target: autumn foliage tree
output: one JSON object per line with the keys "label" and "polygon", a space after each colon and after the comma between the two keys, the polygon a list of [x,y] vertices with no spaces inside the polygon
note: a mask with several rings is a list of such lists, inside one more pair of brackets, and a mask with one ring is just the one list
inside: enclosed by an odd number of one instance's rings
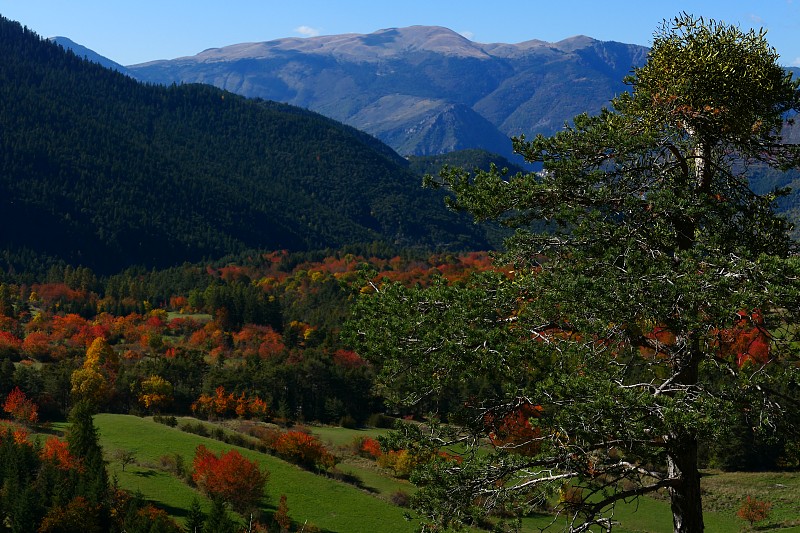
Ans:
{"label": "autumn foliage tree", "polygon": [[285,494],[280,495],[278,507],[273,517],[274,522],[278,525],[280,533],[285,533],[289,531],[291,526],[291,518],[289,517],[288,510],[287,498]]}
{"label": "autumn foliage tree", "polygon": [[759,500],[748,495],[742,503],[737,512],[737,516],[743,520],[747,521],[751,527],[757,522],[767,519],[770,515],[772,505],[771,502]]}
{"label": "autumn foliage tree", "polygon": [[237,511],[244,512],[255,507],[263,496],[269,472],[262,471],[256,463],[245,458],[236,450],[215,454],[202,445],[198,445],[193,462],[192,478],[199,488],[211,497],[226,501]]}
{"label": "autumn foliage tree", "polygon": [[40,459],[51,463],[61,470],[68,471],[73,469],[78,470],[82,468],[80,461],[69,451],[69,447],[67,442],[51,435],[44,443],[40,453]]}
{"label": "autumn foliage tree", "polygon": [[497,417],[490,411],[484,415],[484,422],[488,431],[488,437],[493,446],[498,447],[513,453],[534,456],[540,451],[541,446],[540,442],[541,436],[539,428],[533,425],[541,415],[541,408],[524,402],[517,407],[510,409],[503,409],[501,416]]}
{"label": "autumn foliage tree", "polygon": [[230,416],[261,418],[265,417],[269,411],[267,403],[257,395],[247,395],[243,392],[237,396],[231,392],[227,392],[222,385],[215,389],[214,394],[201,394],[191,406],[192,411],[198,414],[206,416],[214,416],[222,418]]}
{"label": "autumn foliage tree", "polygon": [[11,416],[16,421],[25,424],[35,424],[38,420],[38,406],[31,400],[16,386],[8,395],[3,405],[3,410]]}
{"label": "autumn foliage tree", "polygon": [[157,375],[152,375],[142,381],[139,387],[138,401],[147,409],[151,409],[157,411],[169,405],[173,399],[173,387],[171,383],[162,377]]}
{"label": "autumn foliage tree", "polygon": [[113,349],[103,337],[96,337],[86,351],[86,356],[82,367],[74,371],[71,376],[72,394],[79,400],[91,402],[96,406],[101,406],[110,399],[113,392],[113,385],[119,370],[119,359]]}
{"label": "autumn foliage tree", "polygon": [[[425,288],[373,283],[358,302],[347,335],[355,349],[380,369],[380,387],[399,409],[438,409],[450,401],[452,425],[434,425],[426,432],[407,426],[401,435],[411,447],[436,449],[456,441],[469,450],[463,463],[420,468],[412,477],[422,488],[413,498],[424,519],[440,527],[468,525],[495,511],[523,513],[567,482],[582,494],[560,508],[571,531],[610,530],[615,503],[657,491],[668,492],[675,533],[704,531],[698,452],[700,445],[722,439],[742,414],[760,431],[791,435],[797,430],[796,406],[799,377],[794,339],[800,314],[800,266],[786,220],[773,212],[780,190],[758,195],[747,179],[753,164],[785,169],[800,165],[800,148],[784,144],[780,134],[783,121],[800,110],[798,83],[783,69],[763,33],[683,15],[656,31],[647,62],[628,78],[631,89],[596,116],[581,115],[554,137],[515,138],[514,149],[543,170],[511,176],[496,168],[474,174],[454,167],[427,181],[450,192],[449,206],[471,213],[478,221],[495,220],[517,230],[500,261],[513,267],[508,274],[484,273],[451,286],[439,280]],[[489,453],[474,453],[493,433],[504,442]],[[487,376],[497,380],[490,386],[467,394],[462,384],[479,382]],[[530,443],[530,455],[507,452],[522,442]],[[526,404],[541,407],[536,417],[515,410]],[[501,438],[497,422],[514,431]]]}
{"label": "autumn foliage tree", "polygon": [[336,457],[331,453],[327,449],[321,441],[315,436],[305,432],[299,431],[287,431],[280,435],[273,444],[274,449],[278,455],[292,462],[308,468],[315,468],[326,470],[334,467],[337,461]]}
{"label": "autumn foliage tree", "polygon": [[59,533],[67,531],[82,531],[88,533],[102,533],[103,529],[101,523],[99,506],[88,501],[83,496],[77,496],[64,505],[52,508],[44,518],[38,531],[42,533]]}

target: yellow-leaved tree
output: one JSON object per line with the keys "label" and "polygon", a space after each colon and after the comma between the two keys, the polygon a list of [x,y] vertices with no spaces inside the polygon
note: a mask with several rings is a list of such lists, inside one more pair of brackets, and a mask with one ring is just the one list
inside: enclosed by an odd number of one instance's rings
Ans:
{"label": "yellow-leaved tree", "polygon": [[157,411],[171,403],[173,399],[173,386],[169,381],[158,375],[152,375],[140,383],[139,388],[138,402],[147,409],[151,409]]}
{"label": "yellow-leaved tree", "polygon": [[86,357],[82,367],[71,374],[72,394],[78,400],[85,400],[98,407],[108,402],[113,394],[113,387],[119,368],[119,360],[117,354],[104,338],[98,336],[87,350]]}

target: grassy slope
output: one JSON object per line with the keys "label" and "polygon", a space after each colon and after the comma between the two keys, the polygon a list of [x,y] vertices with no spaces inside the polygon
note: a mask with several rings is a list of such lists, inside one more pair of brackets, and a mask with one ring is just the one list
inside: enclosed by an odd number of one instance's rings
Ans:
{"label": "grassy slope", "polygon": [[337,467],[342,471],[357,476],[370,489],[387,498],[396,492],[401,491],[411,494],[416,490],[414,486],[406,480],[397,479],[387,475],[371,460],[352,456],[351,445],[356,437],[369,437],[374,438],[389,433],[389,429],[352,429],[324,426],[316,426],[310,429],[338,456],[342,458],[342,462]]}
{"label": "grassy slope", "polygon": [[[267,512],[273,510],[281,494],[286,494],[291,517],[298,523],[309,522],[328,530],[342,532],[411,532],[415,525],[404,520],[402,510],[387,503],[385,497],[398,490],[413,491],[413,487],[406,482],[388,477],[368,462],[347,457],[345,449],[356,436],[377,436],[386,430],[355,430],[314,427],[313,432],[345,458],[338,468],[358,476],[375,495],[335,481],[309,473],[274,457],[240,448],[241,454],[258,461],[271,472],[267,490]],[[138,464],[128,466],[123,474],[119,463],[112,460],[109,466],[123,488],[141,491],[143,495],[181,519],[195,496],[208,505],[195,490],[155,467],[160,456],[176,453],[183,456],[189,468],[197,444],[202,443],[214,451],[232,448],[224,443],[190,434],[133,416],[102,414],[95,418],[107,456],[112,457],[116,449],[135,450]],[[706,531],[738,533],[745,524],[734,515],[739,504],[746,494],[773,502],[772,518],[759,526],[783,533],[800,533],[800,475],[781,473],[720,473],[704,477]],[[643,498],[637,502],[618,506],[614,518],[621,525],[614,530],[623,533],[668,533],[673,530],[668,501]],[[551,523],[551,516],[524,520],[524,531],[537,531]],[[558,522],[548,531],[559,531]]]}
{"label": "grassy slope", "polygon": [[[300,525],[306,521],[326,530],[342,532],[412,532],[415,526],[403,518],[403,510],[354,487],[312,474],[271,456],[240,448],[236,448],[246,457],[256,460],[271,473],[267,488],[267,511],[274,509],[281,494],[286,494],[290,517]],[[120,486],[132,490],[140,490],[144,496],[180,519],[197,493],[186,485],[159,470],[156,466],[161,455],[181,454],[189,467],[196,447],[201,442],[213,451],[228,450],[231,446],[214,440],[197,436],[144,419],[126,415],[99,414],[94,420],[100,434],[101,444],[110,458],[116,449],[135,450],[138,465],[129,465],[123,474],[119,463],[111,462],[109,470],[118,477]]]}

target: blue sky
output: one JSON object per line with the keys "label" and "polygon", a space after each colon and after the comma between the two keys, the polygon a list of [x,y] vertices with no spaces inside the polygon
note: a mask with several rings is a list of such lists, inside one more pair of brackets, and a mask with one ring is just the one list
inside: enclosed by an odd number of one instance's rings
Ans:
{"label": "blue sky", "polygon": [[123,65],[196,54],[205,49],[243,42],[264,41],[286,37],[372,32],[383,28],[422,25],[445,26],[478,42],[499,42],[514,43],[535,39],[554,42],[574,35],[583,34],[599,39],[649,45],[654,32],[664,19],[672,19],[682,11],[739,25],[742,29],[765,27],[768,31],[767,38],[781,56],[781,64],[800,67],[800,0],[704,0],[675,2],[660,0],[458,0],[159,0],[0,0],[0,15],[21,23],[44,37],[65,36]]}

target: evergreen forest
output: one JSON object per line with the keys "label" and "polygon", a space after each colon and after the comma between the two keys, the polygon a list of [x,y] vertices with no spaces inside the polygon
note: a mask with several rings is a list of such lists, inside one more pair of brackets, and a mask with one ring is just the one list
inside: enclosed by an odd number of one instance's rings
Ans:
{"label": "evergreen forest", "polygon": [[0,50],[4,59],[0,69],[0,234],[6,269],[35,270],[54,258],[109,274],[133,265],[163,267],[257,248],[307,250],[378,241],[395,245],[453,249],[486,248],[487,242],[481,231],[442,209],[440,198],[420,190],[420,177],[408,170],[406,161],[374,138],[314,113],[273,102],[250,100],[204,85],[149,86],[80,58],[6,19],[0,19]]}

